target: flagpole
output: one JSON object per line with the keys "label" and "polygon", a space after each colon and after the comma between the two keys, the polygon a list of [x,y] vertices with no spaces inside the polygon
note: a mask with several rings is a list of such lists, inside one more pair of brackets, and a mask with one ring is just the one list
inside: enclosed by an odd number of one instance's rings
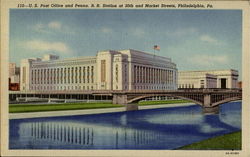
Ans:
{"label": "flagpole", "polygon": [[[155,52],[156,50],[160,50],[160,47],[158,45],[154,45],[154,63],[153,64],[155,68],[155,57],[156,59]],[[155,77],[155,76],[154,75],[154,77]],[[157,77],[158,77],[158,76],[157,75]]]}
{"label": "flagpole", "polygon": [[[155,54],[156,46],[155,44],[153,48],[154,49],[154,53],[153,62],[153,66],[155,70]],[[155,81],[155,75],[156,77],[155,72],[154,70],[154,76],[153,77]],[[154,82],[153,80],[154,84],[156,83]]]}
{"label": "flagpole", "polygon": [[155,60],[155,47],[154,49],[154,62]]}

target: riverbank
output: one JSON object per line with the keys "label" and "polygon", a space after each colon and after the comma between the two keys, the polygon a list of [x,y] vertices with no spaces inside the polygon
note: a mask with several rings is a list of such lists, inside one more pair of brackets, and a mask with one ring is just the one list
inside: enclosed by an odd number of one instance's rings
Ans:
{"label": "riverbank", "polygon": [[85,103],[82,102],[78,103],[69,103],[51,104],[35,104],[37,105],[31,104],[24,104],[10,105],[9,108],[9,112],[12,113],[17,113],[32,112],[36,112],[51,111],[55,111],[72,110],[76,110],[91,109],[108,108],[123,107],[123,105],[108,103],[103,102],[95,103]]}
{"label": "riverbank", "polygon": [[[107,113],[118,112],[122,112],[126,111],[126,109],[123,105],[122,107],[110,108],[89,109],[84,109],[70,110],[52,111],[34,112],[13,113],[11,113],[9,115],[9,119],[17,119],[32,118],[49,117],[62,116],[81,115],[96,114]],[[138,106],[139,111],[140,110],[149,109],[163,108],[174,107],[178,107],[185,106],[196,105],[192,103],[177,103],[175,104],[164,104],[158,105],[160,104],[154,105]]]}
{"label": "riverbank", "polygon": [[178,148],[176,149],[183,150],[241,150],[242,140],[242,136],[241,131],[237,131],[239,132],[235,132],[219,136],[211,138],[195,143]]}

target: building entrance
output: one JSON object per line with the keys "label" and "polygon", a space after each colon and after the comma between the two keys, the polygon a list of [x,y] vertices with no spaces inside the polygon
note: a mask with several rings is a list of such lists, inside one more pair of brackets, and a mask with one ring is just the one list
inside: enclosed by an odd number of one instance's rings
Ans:
{"label": "building entrance", "polygon": [[226,89],[226,78],[222,78],[221,81],[221,87],[222,89]]}

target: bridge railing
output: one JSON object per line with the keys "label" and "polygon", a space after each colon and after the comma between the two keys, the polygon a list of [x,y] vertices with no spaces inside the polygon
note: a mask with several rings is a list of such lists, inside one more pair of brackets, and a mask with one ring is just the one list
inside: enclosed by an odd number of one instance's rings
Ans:
{"label": "bridge railing", "polygon": [[9,94],[49,94],[104,94],[123,93],[149,93],[174,92],[221,92],[242,92],[242,89],[234,88],[221,89],[219,88],[178,88],[180,89],[172,90],[138,90],[140,89],[132,90],[58,90],[40,91],[31,90],[25,91],[9,91]]}
{"label": "bridge railing", "polygon": [[223,91],[228,92],[226,91],[230,92],[234,91],[235,92],[236,91],[241,92],[242,90],[243,89],[235,88],[228,88],[224,89],[218,88],[178,88],[177,92],[178,91],[198,91],[207,92],[211,91],[212,92],[221,91],[225,92]]}

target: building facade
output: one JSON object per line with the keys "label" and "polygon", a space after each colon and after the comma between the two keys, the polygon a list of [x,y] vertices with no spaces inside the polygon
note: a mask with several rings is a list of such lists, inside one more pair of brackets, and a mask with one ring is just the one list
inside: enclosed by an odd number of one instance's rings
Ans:
{"label": "building facade", "polygon": [[11,83],[19,83],[20,72],[20,68],[16,66],[16,63],[9,63],[9,78]]}
{"label": "building facade", "polygon": [[21,74],[20,89],[24,91],[33,90],[158,90],[177,89],[177,71],[176,64],[173,63],[170,58],[159,56],[144,52],[128,49],[130,50],[113,51],[115,50],[99,51],[95,57],[82,57],[60,60],[58,55],[45,55],[43,59],[38,58],[22,59],[20,68]]}
{"label": "building facade", "polygon": [[229,88],[238,88],[237,84],[238,80],[238,72],[239,71],[230,69],[231,70],[219,70],[199,71],[179,71],[178,74],[178,88],[224,88],[222,89]]}
{"label": "building facade", "polygon": [[9,90],[19,90],[19,86],[20,84],[19,85],[20,79],[20,68],[16,66],[16,63],[9,63]]}

